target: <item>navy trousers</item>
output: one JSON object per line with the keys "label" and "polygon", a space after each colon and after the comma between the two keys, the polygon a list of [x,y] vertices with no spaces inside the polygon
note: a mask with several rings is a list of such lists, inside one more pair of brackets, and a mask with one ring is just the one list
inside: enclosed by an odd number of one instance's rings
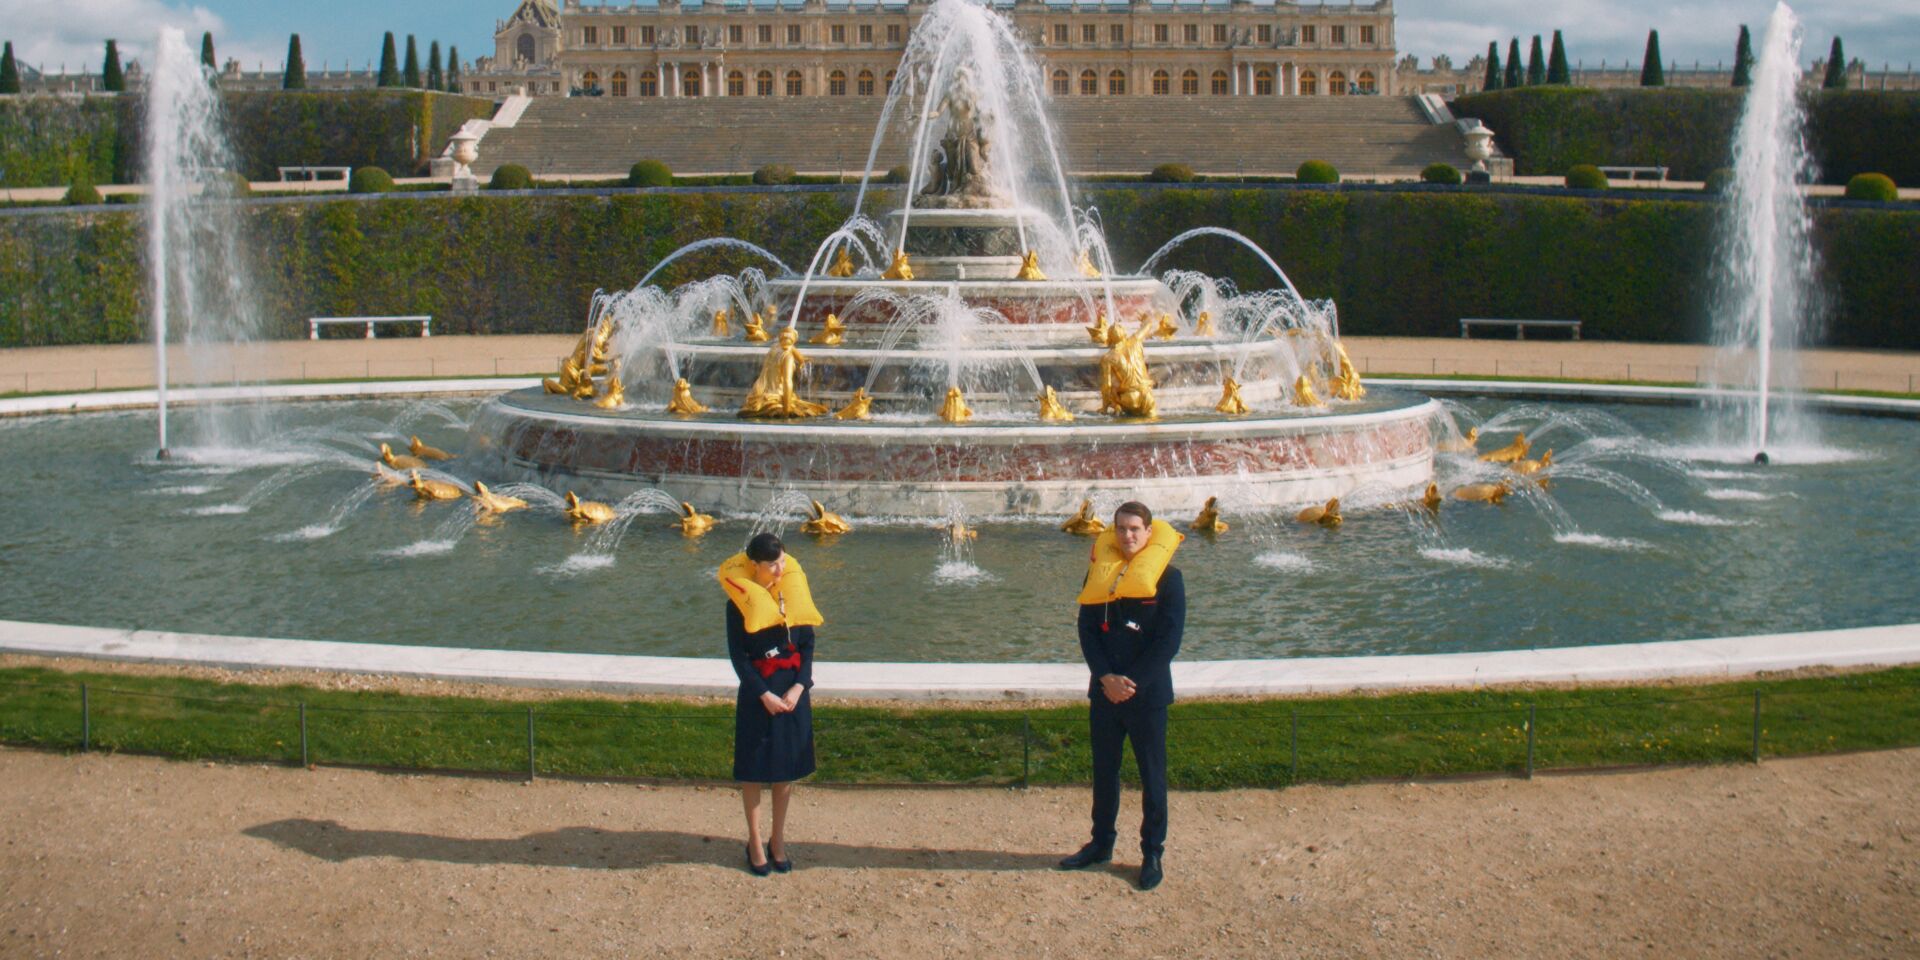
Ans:
{"label": "navy trousers", "polygon": [[1113,704],[1100,695],[1090,700],[1090,733],[1093,767],[1092,839],[1095,844],[1111,849],[1117,837],[1116,823],[1121,791],[1120,768],[1124,741],[1131,742],[1142,788],[1141,848],[1144,855],[1157,856],[1163,853],[1168,823],[1166,738],[1168,714],[1166,706],[1142,708]]}

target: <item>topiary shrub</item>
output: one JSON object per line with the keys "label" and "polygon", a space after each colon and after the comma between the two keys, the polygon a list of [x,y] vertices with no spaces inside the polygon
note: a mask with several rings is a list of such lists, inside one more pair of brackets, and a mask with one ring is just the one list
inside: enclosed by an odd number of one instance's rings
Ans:
{"label": "topiary shrub", "polygon": [[495,170],[489,181],[489,190],[524,190],[533,189],[534,183],[531,174],[525,167],[517,164],[504,164]]}
{"label": "topiary shrub", "polygon": [[1296,180],[1301,183],[1318,184],[1336,184],[1341,180],[1337,169],[1328,162],[1316,160],[1309,160],[1301,164],[1296,171]]}
{"label": "topiary shrub", "polygon": [[1456,185],[1461,184],[1463,180],[1461,172],[1452,165],[1442,162],[1436,162],[1425,167],[1421,173],[1421,180],[1427,183]]}
{"label": "topiary shrub", "polygon": [[1731,168],[1721,167],[1711,171],[1704,181],[1703,188],[1705,192],[1713,194],[1725,194],[1730,190],[1734,177],[1734,172]]}
{"label": "topiary shrub", "polygon": [[238,171],[228,171],[224,176],[233,197],[243,198],[251,196],[253,192],[250,181],[247,176]]}
{"label": "topiary shrub", "polygon": [[348,182],[348,192],[354,194],[372,194],[390,192],[394,187],[393,178],[382,168],[375,166],[354,168]]}
{"label": "topiary shrub", "polygon": [[103,197],[96,187],[84,178],[75,180],[70,186],[64,197],[64,202],[69,205],[94,205],[104,203]]}
{"label": "topiary shrub", "polygon": [[790,183],[796,175],[792,167],[780,164],[768,164],[757,169],[753,175],[753,182],[757,185],[780,185]]}
{"label": "topiary shrub", "polygon": [[1575,189],[1605,190],[1609,185],[1607,178],[1596,166],[1589,164],[1580,164],[1569,168],[1564,178],[1565,187]]}
{"label": "topiary shrub", "polygon": [[1862,173],[1851,177],[1846,186],[1845,195],[1847,199],[1893,202],[1898,198],[1896,183],[1889,177],[1879,173]]}
{"label": "topiary shrub", "polygon": [[673,185],[673,173],[665,162],[653,159],[644,159],[631,166],[627,180],[627,186],[637,188],[668,187]]}
{"label": "topiary shrub", "polygon": [[884,175],[882,182],[893,184],[905,184],[908,179],[908,168],[905,164],[892,167]]}
{"label": "topiary shrub", "polygon": [[1190,183],[1196,178],[1194,172],[1188,165],[1177,163],[1165,163],[1157,166],[1147,175],[1148,182],[1171,183]]}

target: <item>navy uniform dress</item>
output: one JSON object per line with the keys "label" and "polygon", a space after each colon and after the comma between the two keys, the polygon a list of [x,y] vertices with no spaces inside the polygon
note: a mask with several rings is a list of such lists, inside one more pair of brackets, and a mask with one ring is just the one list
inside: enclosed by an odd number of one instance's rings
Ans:
{"label": "navy uniform dress", "polygon": [[[736,705],[733,779],[745,783],[781,783],[812,775],[816,768],[810,703],[814,639],[813,627],[776,625],[752,634],[747,632],[742,614],[731,601],[725,603],[729,656],[740,682]],[[782,697],[796,682],[806,687],[792,712],[770,715],[759,697],[768,691]],[[763,678],[755,664],[771,652],[780,657],[798,655],[797,667],[784,667]]]}
{"label": "navy uniform dress", "polygon": [[[1166,743],[1168,707],[1174,699],[1170,666],[1181,645],[1186,601],[1182,573],[1170,565],[1162,573],[1154,598],[1120,598],[1106,603],[1081,605],[1077,627],[1083,656],[1092,674],[1089,692],[1094,797],[1092,838],[1095,844],[1111,850],[1117,836],[1116,825],[1120,795],[1120,765],[1124,742],[1131,742],[1143,789],[1141,843],[1143,855],[1161,856],[1167,832]],[[1134,681],[1136,693],[1124,703],[1114,704],[1105,697],[1099,678],[1111,672]]]}

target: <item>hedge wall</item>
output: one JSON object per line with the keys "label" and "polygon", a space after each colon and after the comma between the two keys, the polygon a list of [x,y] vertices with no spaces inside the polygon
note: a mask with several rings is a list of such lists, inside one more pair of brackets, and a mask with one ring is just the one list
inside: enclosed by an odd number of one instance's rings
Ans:
{"label": "hedge wall", "polygon": [[[1218,225],[1244,233],[1269,251],[1307,297],[1333,297],[1348,334],[1454,336],[1461,315],[1579,317],[1588,339],[1697,342],[1706,339],[1715,205],[1697,202],[1544,197],[1456,190],[1408,191],[1158,189],[1089,191],[1084,199],[1098,205],[1122,267],[1134,267],[1167,239],[1195,225]],[[299,337],[306,316],[430,312],[445,333],[523,333],[576,330],[594,288],[625,289],[673,249],[706,236],[733,236],[760,243],[795,265],[848,214],[849,193],[808,192],[403,197],[307,202],[251,201],[259,252],[258,293],[275,337]],[[0,346],[129,341],[144,338],[141,234],[136,211],[26,212],[0,217]],[[1820,209],[1816,231],[1832,306],[1826,344],[1920,350],[1911,304],[1920,302],[1920,211],[1835,205]],[[1247,290],[1275,285],[1257,257],[1227,240],[1203,237],[1170,257],[1166,264],[1232,277]],[[752,265],[744,255],[719,251],[678,260],[660,279],[673,283]]]}
{"label": "hedge wall", "polygon": [[[251,180],[277,179],[278,165],[376,165],[399,177],[424,173],[430,160],[466,119],[490,117],[493,103],[486,99],[419,91],[370,90],[341,93],[286,92],[230,93],[223,96],[236,161]],[[83,166],[96,183],[130,183],[140,178],[144,101],[134,97],[73,99],[30,96],[0,98],[0,187],[66,185]]]}
{"label": "hedge wall", "polygon": [[[1714,169],[1729,166],[1732,139],[1742,105],[1742,92],[1734,89],[1662,88],[1610,90],[1541,86],[1476,94],[1458,98],[1452,106],[1457,116],[1479,118],[1494,130],[1497,145],[1514,160],[1521,175],[1563,175],[1572,164],[1668,165],[1676,179],[1704,180]],[[1883,172],[1902,185],[1920,184],[1920,113],[1920,92],[1818,91],[1807,95],[1808,136],[1823,183],[1842,183],[1859,172]]]}

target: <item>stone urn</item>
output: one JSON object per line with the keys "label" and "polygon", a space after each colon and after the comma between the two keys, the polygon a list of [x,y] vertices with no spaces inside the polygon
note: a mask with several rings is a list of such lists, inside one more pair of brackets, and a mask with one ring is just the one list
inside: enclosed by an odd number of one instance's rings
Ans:
{"label": "stone urn", "polygon": [[466,177],[472,177],[470,167],[479,157],[477,145],[479,138],[475,135],[463,130],[452,136],[451,141],[453,147],[452,157],[456,163],[453,175],[456,179]]}
{"label": "stone urn", "polygon": [[1473,163],[1472,170],[1479,173],[1487,173],[1486,161],[1492,156],[1492,140],[1494,133],[1476,119],[1472,121],[1474,126],[1463,131],[1465,142],[1465,154]]}

